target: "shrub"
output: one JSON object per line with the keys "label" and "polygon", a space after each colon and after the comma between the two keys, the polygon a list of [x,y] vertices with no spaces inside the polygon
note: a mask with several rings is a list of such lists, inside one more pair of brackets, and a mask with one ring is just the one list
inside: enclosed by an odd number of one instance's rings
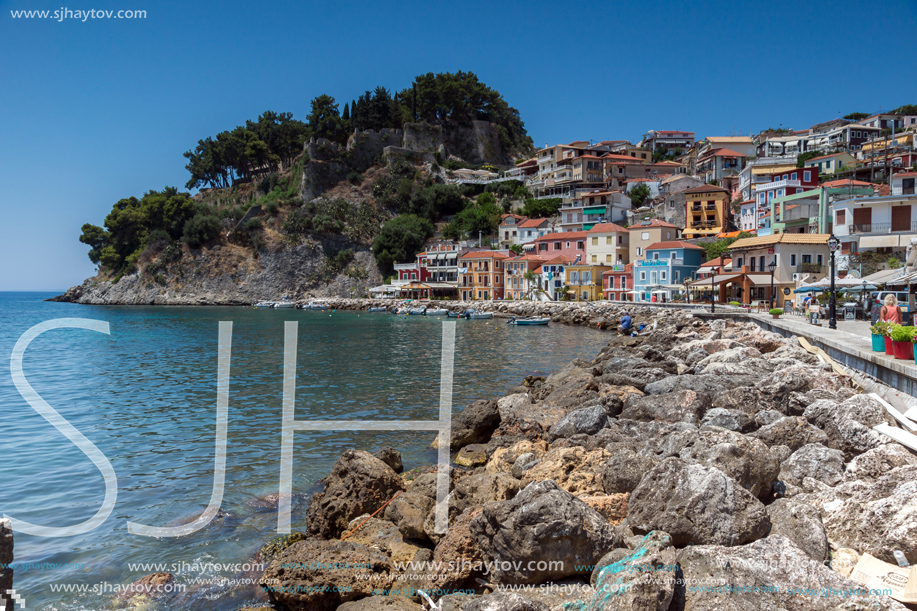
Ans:
{"label": "shrub", "polygon": [[741,306],[741,303],[737,301],[731,301],[730,300],[729,305],[736,306]]}
{"label": "shrub", "polygon": [[275,216],[279,211],[279,203],[276,201],[267,201],[262,208],[263,211],[270,216]]}
{"label": "shrub", "polygon": [[192,247],[197,247],[216,238],[220,234],[222,227],[220,219],[211,214],[198,214],[187,221],[184,226],[183,235],[183,240]]}
{"label": "shrub", "polygon": [[356,172],[350,172],[346,178],[347,181],[355,185],[361,183],[363,180],[363,176]]}
{"label": "shrub", "polygon": [[783,309],[777,308],[773,308],[769,310],[769,314],[774,315],[779,315],[784,313]]}
{"label": "shrub", "polygon": [[242,225],[241,230],[248,232],[253,232],[262,229],[262,219],[258,217],[254,217],[249,219]]}
{"label": "shrub", "polygon": [[896,325],[892,325],[889,335],[892,341],[905,342],[910,342],[914,336],[915,328],[910,326]]}
{"label": "shrub", "polygon": [[887,337],[889,336],[889,330],[890,324],[886,322],[878,322],[874,325],[872,325],[870,329],[872,334]]}

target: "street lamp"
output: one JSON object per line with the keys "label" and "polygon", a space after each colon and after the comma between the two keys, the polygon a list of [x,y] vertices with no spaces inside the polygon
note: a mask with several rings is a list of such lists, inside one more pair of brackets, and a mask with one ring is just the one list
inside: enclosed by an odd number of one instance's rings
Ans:
{"label": "street lamp", "polygon": [[840,240],[832,233],[828,241],[828,246],[830,253],[830,272],[831,276],[830,283],[830,289],[831,293],[829,311],[829,329],[837,329],[836,316],[836,304],[835,281],[835,253],[840,247]]}
{"label": "street lamp", "polygon": [[864,320],[870,320],[867,305],[869,300],[867,298],[867,289],[868,283],[865,279],[863,282],[863,289],[862,291],[861,300],[863,307]]}
{"label": "street lamp", "polygon": [[715,297],[714,295],[715,291],[715,285],[714,281],[715,277],[715,267],[713,267],[711,271],[711,314],[715,313]]}
{"label": "street lamp", "polygon": [[777,266],[776,255],[771,263],[767,266],[770,271],[771,275],[770,291],[769,295],[770,299],[770,308],[768,309],[773,309],[775,306],[774,291],[774,276],[775,270]]}

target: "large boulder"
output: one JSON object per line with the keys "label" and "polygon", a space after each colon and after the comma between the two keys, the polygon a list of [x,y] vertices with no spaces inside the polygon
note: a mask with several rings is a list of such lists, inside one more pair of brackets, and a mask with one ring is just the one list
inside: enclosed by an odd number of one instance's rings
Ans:
{"label": "large boulder", "polygon": [[471,521],[470,529],[486,561],[495,563],[489,579],[494,583],[532,584],[577,575],[589,575],[592,565],[608,551],[623,545],[623,537],[620,531],[582,501],[563,490],[552,480],[531,483],[510,501],[486,504],[481,513]]}
{"label": "large boulder", "polygon": [[771,530],[769,536],[780,535],[786,537],[813,559],[819,562],[824,562],[828,555],[828,543],[825,529],[822,523],[818,509],[810,505],[790,499],[781,498],[775,501],[767,507],[767,513],[771,523]]}
{"label": "large boulder", "polygon": [[389,466],[396,473],[401,473],[403,470],[403,466],[401,454],[393,448],[386,446],[373,453],[374,456]]}
{"label": "large boulder", "polygon": [[426,539],[427,536],[424,531],[424,521],[433,508],[435,503],[434,498],[415,492],[405,492],[394,499],[386,508],[383,515],[385,519],[393,523],[399,530],[403,537],[410,539]]}
{"label": "large boulder", "polygon": [[875,425],[886,422],[889,418],[881,404],[867,395],[855,395],[839,403],[831,400],[818,400],[806,407],[803,416],[826,433],[828,438],[826,445],[843,451],[848,461],[862,453],[890,442],[888,438],[872,429]]}
{"label": "large boulder", "polygon": [[770,526],[764,506],[758,499],[719,469],[696,464],[689,464],[678,458],[670,457],[661,462],[644,477],[629,499],[628,522],[630,527],[638,532],[661,530],[670,534],[676,546],[709,544],[733,546],[753,541],[766,535]]}
{"label": "large boulder", "polygon": [[578,409],[570,413],[559,422],[550,428],[545,439],[551,441],[560,438],[566,438],[577,434],[594,435],[607,425],[608,417],[605,408],[600,405]]}
{"label": "large boulder", "polygon": [[404,490],[403,480],[385,463],[368,452],[347,449],[335,463],[329,476],[325,477],[325,488],[312,496],[307,512],[308,534],[330,539],[339,537],[351,520],[360,515],[374,513],[398,492]]}
{"label": "large boulder", "polygon": [[870,450],[854,458],[846,467],[845,476],[846,480],[868,480],[873,481],[883,476],[895,468],[905,466],[917,464],[917,457],[903,446],[897,443],[889,443]]}
{"label": "large boulder", "polygon": [[606,494],[628,493],[634,490],[647,472],[657,464],[656,458],[639,455],[629,448],[622,448],[612,454],[606,463],[602,475],[602,484]]}
{"label": "large boulder", "polygon": [[804,445],[780,465],[780,480],[796,486],[802,485],[803,479],[809,477],[833,487],[844,479],[844,455],[840,450],[830,449],[818,443]]}
{"label": "large boulder", "polygon": [[741,547],[727,547],[712,545],[691,546],[678,551],[677,560],[683,574],[685,586],[680,587],[673,600],[671,608],[698,611],[904,611],[906,607],[886,596],[854,596],[853,591],[862,592],[861,585],[843,577],[823,564],[812,559],[784,536],[774,535]]}
{"label": "large boulder", "polygon": [[553,448],[543,455],[537,463],[523,473],[522,484],[524,486],[536,481],[552,480],[562,489],[575,495],[595,495],[604,493],[602,481],[604,467],[610,454],[604,449],[588,451],[582,447],[561,447]]}
{"label": "large boulder", "polygon": [[489,502],[510,500],[517,494],[520,488],[520,482],[509,474],[503,473],[493,474],[481,473],[459,479],[456,483],[454,492],[450,500],[460,514],[468,508],[482,506]]}
{"label": "large boulder", "polygon": [[700,420],[707,406],[706,397],[692,390],[682,390],[664,394],[640,397],[636,396],[629,397],[619,418],[641,421],[685,422],[694,425]]}
{"label": "large boulder", "polygon": [[409,597],[398,595],[378,595],[362,599],[358,601],[347,602],[337,608],[337,611],[424,611],[424,607],[419,604],[412,602]]}
{"label": "large boulder", "polygon": [[545,603],[514,592],[502,591],[498,591],[478,598],[464,605],[461,611],[550,611],[550,609]]}
{"label": "large boulder", "polygon": [[403,536],[396,525],[389,521],[376,518],[359,516],[348,525],[348,532],[357,529],[348,536],[348,541],[365,545],[371,548],[378,549],[386,553],[393,562],[406,563],[413,561],[421,548],[405,542]]}
{"label": "large boulder", "polygon": [[732,431],[743,433],[751,432],[755,427],[755,421],[750,415],[741,411],[722,408],[709,409],[705,414],[700,424],[701,429],[713,427],[722,428]]}
{"label": "large boulder", "polygon": [[795,451],[807,444],[816,443],[827,444],[828,438],[824,432],[811,424],[803,417],[784,417],[763,426],[756,432],[755,436],[769,446],[784,445]]}
{"label": "large boulder", "polygon": [[458,449],[469,444],[486,443],[492,434],[498,427],[500,423],[500,413],[498,409],[496,400],[480,400],[470,404],[461,412],[453,417],[451,435],[451,449]]}
{"label": "large boulder", "polygon": [[682,459],[717,468],[733,479],[759,499],[769,495],[778,472],[778,463],[764,443],[756,439],[732,431],[718,430],[701,430],[693,440],[681,450],[679,455]]}
{"label": "large boulder", "polygon": [[672,546],[671,538],[666,532],[654,531],[642,539],[635,549],[620,553],[624,550],[615,550],[601,559],[593,574],[596,591],[588,609],[596,611],[667,611],[675,593],[677,576],[676,551]]}
{"label": "large boulder", "polygon": [[389,558],[384,553],[361,544],[338,540],[328,541],[309,539],[293,543],[269,564],[259,582],[276,608],[285,611],[333,611],[344,603],[369,596],[377,589],[391,588],[393,583],[392,568]]}
{"label": "large boulder", "polygon": [[479,508],[473,508],[461,514],[445,535],[440,540],[434,550],[433,559],[428,572],[429,588],[443,591],[471,589],[477,591],[480,586],[475,579],[484,577],[483,564],[484,559],[476,537],[470,530],[470,524],[483,510]]}

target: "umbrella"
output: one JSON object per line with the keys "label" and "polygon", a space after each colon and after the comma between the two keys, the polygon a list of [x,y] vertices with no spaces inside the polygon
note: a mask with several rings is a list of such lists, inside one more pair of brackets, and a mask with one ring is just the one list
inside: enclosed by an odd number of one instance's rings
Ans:
{"label": "umbrella", "polygon": [[828,289],[821,287],[810,285],[806,286],[800,287],[794,290],[794,293],[800,294],[800,293],[823,292]]}
{"label": "umbrella", "polygon": [[877,290],[877,286],[870,284],[866,284],[864,287],[861,283],[859,286],[849,287],[844,287],[839,289],[839,292],[848,293],[860,293],[860,292]]}

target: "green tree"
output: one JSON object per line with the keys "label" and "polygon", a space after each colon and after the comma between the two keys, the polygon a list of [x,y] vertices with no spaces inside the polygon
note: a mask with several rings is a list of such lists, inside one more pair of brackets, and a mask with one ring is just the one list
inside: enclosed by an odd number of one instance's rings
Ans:
{"label": "green tree", "polygon": [[190,247],[198,247],[218,237],[222,229],[222,225],[220,219],[214,215],[204,214],[199,214],[188,220],[185,224],[183,234],[183,239]]}
{"label": "green tree", "polygon": [[87,223],[82,226],[79,241],[90,246],[90,250],[88,254],[90,260],[94,263],[99,264],[102,250],[108,241],[110,236],[105,230],[100,227]]}
{"label": "green tree", "polygon": [[847,120],[855,121],[859,121],[866,118],[870,116],[869,113],[857,112],[853,112],[842,117]]}
{"label": "green tree", "polygon": [[628,194],[630,198],[633,207],[638,207],[642,206],[646,199],[650,197],[651,191],[648,185],[641,183],[631,189]]}
{"label": "green tree", "polygon": [[529,218],[549,218],[557,215],[562,201],[561,198],[544,198],[542,199],[528,199],[526,200],[521,214]]}
{"label": "green tree", "polygon": [[743,238],[752,237],[752,234],[743,231],[739,233],[737,237],[720,239],[714,242],[705,243],[700,245],[704,250],[705,261],[709,261],[721,256],[729,254],[730,246],[736,241]]}
{"label": "green tree", "polygon": [[524,252],[524,250],[522,246],[518,244],[514,244],[509,247],[510,251],[517,255],[521,256]]}
{"label": "green tree", "polygon": [[312,135],[317,138],[324,138],[339,143],[346,135],[335,98],[322,93],[311,101],[311,110],[307,118],[309,129]]}
{"label": "green tree", "polygon": [[412,261],[417,253],[421,251],[427,239],[433,235],[434,231],[433,225],[429,220],[413,215],[401,215],[391,220],[385,224],[373,243],[372,250],[378,264],[383,273],[387,274],[392,272],[394,264]]}

